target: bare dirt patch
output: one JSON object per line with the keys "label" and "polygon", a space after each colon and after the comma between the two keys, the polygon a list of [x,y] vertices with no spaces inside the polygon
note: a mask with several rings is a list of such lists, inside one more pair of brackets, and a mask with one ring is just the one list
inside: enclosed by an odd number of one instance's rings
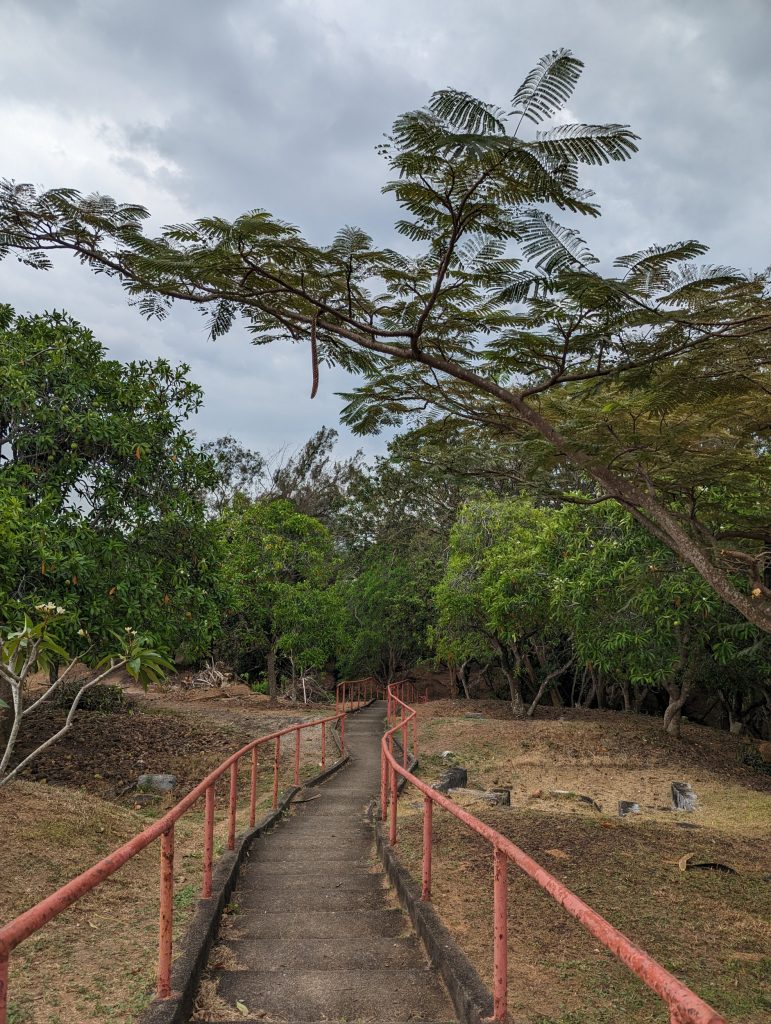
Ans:
{"label": "bare dirt patch", "polygon": [[[507,836],[737,1024],[762,1024],[771,1008],[771,787],[769,778],[743,765],[741,744],[732,736],[690,726],[681,744],[657,733],[658,722],[614,713],[554,714],[543,720],[523,723],[507,720],[508,708],[492,702],[437,702],[421,707],[422,776],[435,779],[440,772],[442,750],[452,750],[458,763],[468,766],[470,785],[512,786],[512,809],[496,809],[476,801],[470,810]],[[530,880],[510,867],[510,1012],[521,1024],[609,1024],[620,1020],[651,1023],[665,1019],[661,1004]],[[449,815],[435,813],[434,901],[438,911],[488,984],[491,980],[491,856],[489,848]],[[400,804],[400,855],[414,875],[419,875],[421,844],[420,802],[407,790]],[[700,797],[700,809],[688,815],[658,809],[667,804],[672,780],[690,780]],[[724,862],[739,872],[681,871],[678,861],[690,852],[698,860]],[[531,796],[559,788],[593,797],[603,811],[571,799]],[[621,820],[616,815],[617,799],[638,800],[644,813]],[[484,719],[465,719],[467,712],[483,711]]]}

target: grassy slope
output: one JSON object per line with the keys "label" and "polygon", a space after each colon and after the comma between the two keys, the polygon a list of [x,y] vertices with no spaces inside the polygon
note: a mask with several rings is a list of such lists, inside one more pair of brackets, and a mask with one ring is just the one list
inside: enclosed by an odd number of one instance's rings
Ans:
{"label": "grassy slope", "polygon": [[[768,979],[771,974],[771,780],[742,764],[742,746],[735,738],[710,730],[686,727],[682,743],[665,738],[654,720],[612,713],[570,713],[523,724],[505,719],[505,706],[475,702],[471,708],[486,712],[482,721],[464,718],[470,705],[446,701],[421,708],[422,775],[434,779],[441,771],[440,751],[452,749],[450,760],[468,766],[470,785],[512,787],[512,809],[493,809],[467,798],[471,811],[507,835],[733,1021],[756,1024],[767,1020],[771,1001]],[[649,1022],[665,1020],[660,1003],[529,880],[510,869],[510,1011],[521,1024],[609,1024],[618,1020]],[[490,851],[454,820],[441,813],[435,816],[434,904],[486,980],[490,982],[491,952]],[[399,853],[414,872],[419,871],[420,843],[419,803],[405,794]],[[686,816],[666,810],[672,780],[690,781],[701,798],[700,809]],[[687,853],[732,865],[739,874],[680,870],[677,861]],[[549,797],[552,788],[592,796],[603,808],[601,813],[571,799]],[[644,809],[642,815],[618,820],[617,799],[637,800]]]}
{"label": "grassy slope", "polygon": [[[0,819],[3,837],[0,879],[0,921],[5,922],[32,905],[137,833],[174,801],[170,796],[145,808],[135,807],[130,793],[117,801],[103,798],[143,770],[176,772],[180,778],[179,796],[247,740],[305,716],[301,712],[245,707],[241,717],[230,701],[227,721],[217,720],[208,709],[178,713],[167,709],[124,715],[81,714],[73,733],[46,755],[37,768],[38,781],[22,780],[0,790]],[[133,1021],[152,998],[157,944],[158,886],[158,846],[157,842],[97,889],[20,946],[11,957],[11,1024],[121,1024]],[[195,808],[176,825],[175,928],[179,935],[194,906],[201,883],[202,814]],[[308,730],[302,750],[302,775],[317,772],[318,730]],[[218,786],[216,849],[225,848],[227,784]],[[269,805],[273,765],[266,754],[260,772],[258,805],[263,812]],[[242,765],[239,831],[247,826],[248,764]],[[293,743],[285,743],[280,787],[291,784]],[[69,785],[53,785],[62,775]]]}

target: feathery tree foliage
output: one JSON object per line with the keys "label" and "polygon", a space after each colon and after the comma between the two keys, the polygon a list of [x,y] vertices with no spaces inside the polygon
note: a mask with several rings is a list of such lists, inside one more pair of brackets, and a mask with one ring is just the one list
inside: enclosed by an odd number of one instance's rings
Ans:
{"label": "feathery tree foliage", "polygon": [[558,124],[544,127],[572,96],[583,65],[568,50],[555,50],[537,63],[505,109],[450,88],[434,93],[426,107],[399,117],[381,150],[395,176],[385,187],[404,211],[396,226],[408,243],[404,252],[376,248],[365,231],[346,226],[328,246],[313,245],[293,226],[257,209],[230,222],[215,216],[167,228],[155,239],[142,233],[145,209],[65,188],[39,193],[31,186],[6,183],[0,195],[0,257],[13,251],[30,266],[48,269],[51,251],[69,251],[97,272],[118,276],[143,314],[163,316],[174,301],[192,301],[204,311],[212,338],[224,334],[241,315],[259,344],[274,340],[309,341],[315,394],[320,363],[335,363],[365,375],[366,383],[350,395],[345,419],[361,431],[375,430],[431,408],[447,419],[472,423],[488,435],[522,443],[537,462],[572,466],[585,482],[575,498],[588,502],[614,501],[695,570],[719,596],[762,630],[771,631],[768,414],[768,339],[771,311],[765,276],[745,276],[728,267],[697,265],[706,247],[691,241],[647,249],[616,260],[616,273],[606,277],[578,231],[555,221],[553,210],[591,217],[600,213],[593,194],[580,186],[579,168],[629,159],[638,139],[626,125]]}

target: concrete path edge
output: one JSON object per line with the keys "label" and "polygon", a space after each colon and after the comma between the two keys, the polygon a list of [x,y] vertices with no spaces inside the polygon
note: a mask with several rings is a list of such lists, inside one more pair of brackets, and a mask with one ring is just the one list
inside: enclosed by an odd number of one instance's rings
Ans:
{"label": "concrete path edge", "polygon": [[207,965],[209,954],[216,938],[221,918],[237,883],[241,866],[254,842],[281,820],[297,794],[304,788],[311,788],[320,784],[347,764],[351,758],[346,754],[329,767],[306,780],[301,787],[292,787],[281,794],[277,808],[268,813],[254,828],[238,836],[234,851],[225,851],[216,863],[212,881],[213,894],[210,898],[199,900],[193,915],[182,937],[176,945],[178,952],[172,964],[172,997],[164,1000],[155,999],[139,1019],[139,1024],[185,1024],[193,1011],[195,997],[201,977]]}

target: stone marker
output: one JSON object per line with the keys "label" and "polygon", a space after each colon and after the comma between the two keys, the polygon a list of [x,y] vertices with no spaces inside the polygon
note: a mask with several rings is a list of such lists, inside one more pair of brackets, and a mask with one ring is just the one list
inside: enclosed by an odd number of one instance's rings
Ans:
{"label": "stone marker", "polygon": [[451,789],[458,789],[467,787],[468,777],[467,769],[458,766],[454,766],[447,769],[438,782],[431,787],[438,791],[446,794]]}
{"label": "stone marker", "polygon": [[483,719],[483,714],[479,712],[469,712],[464,714],[464,718],[468,719],[477,720]]}
{"label": "stone marker", "polygon": [[642,812],[638,803],[632,801],[620,800],[618,803],[618,817],[624,817],[630,814],[638,814]]}
{"label": "stone marker", "polygon": [[672,801],[675,810],[691,811],[695,810],[697,803],[697,796],[691,787],[689,783],[681,782],[672,782],[671,787]]}
{"label": "stone marker", "polygon": [[511,790],[507,788],[497,787],[489,791],[484,793],[483,798],[492,805],[497,806],[511,806]]}
{"label": "stone marker", "polygon": [[158,792],[169,792],[175,788],[177,784],[177,779],[175,775],[171,774],[143,774],[138,777],[137,784],[138,788],[146,790],[152,790]]}

